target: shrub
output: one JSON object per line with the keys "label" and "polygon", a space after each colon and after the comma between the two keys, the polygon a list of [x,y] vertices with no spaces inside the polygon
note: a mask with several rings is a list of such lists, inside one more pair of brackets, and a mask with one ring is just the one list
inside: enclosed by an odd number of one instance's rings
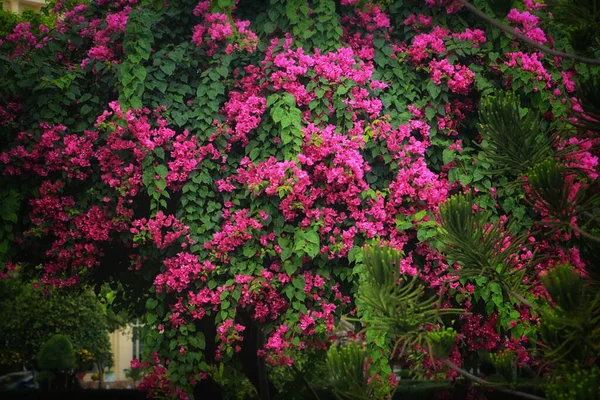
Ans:
{"label": "shrub", "polygon": [[38,365],[41,369],[56,372],[60,372],[73,369],[76,367],[76,356],[69,338],[64,335],[57,334],[51,337],[42,347],[38,356]]}

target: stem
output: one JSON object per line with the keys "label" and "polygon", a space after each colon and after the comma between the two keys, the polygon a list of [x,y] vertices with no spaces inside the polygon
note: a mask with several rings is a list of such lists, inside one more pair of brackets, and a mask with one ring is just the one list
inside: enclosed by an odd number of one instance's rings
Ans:
{"label": "stem", "polygon": [[514,297],[524,305],[532,309],[537,309],[537,306],[533,303],[527,300],[519,294],[513,290],[506,284],[502,281],[502,285],[507,292]]}
{"label": "stem", "polygon": [[297,367],[293,364],[292,363],[292,367],[295,372],[300,375],[306,387],[311,391],[313,395],[316,400],[320,400],[319,396],[318,395],[310,384],[305,377],[304,374],[299,371]]}
{"label": "stem", "polygon": [[600,242],[600,238],[590,234],[586,232],[572,223],[570,223],[569,226],[571,229],[588,239],[598,242]]}
{"label": "stem", "polygon": [[[451,369],[459,373],[467,378],[484,386],[490,387],[490,383],[481,378],[478,377],[459,367],[447,359],[440,360],[447,366]],[[533,400],[546,400],[545,398],[537,396],[527,393],[513,390],[501,387],[492,386],[492,389],[497,390],[504,393],[513,395]]]}
{"label": "stem", "polygon": [[505,32],[515,36],[526,44],[548,54],[560,57],[568,58],[580,62],[593,65],[600,65],[600,59],[595,59],[579,56],[574,54],[557,51],[536,42],[528,38],[524,35],[516,31],[509,26],[490,17],[466,0],[455,0],[459,3],[463,5],[472,12],[482,19]]}

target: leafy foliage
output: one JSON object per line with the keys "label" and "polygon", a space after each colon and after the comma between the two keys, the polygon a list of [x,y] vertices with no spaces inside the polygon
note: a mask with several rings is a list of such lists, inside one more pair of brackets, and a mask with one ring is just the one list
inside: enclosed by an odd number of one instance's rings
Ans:
{"label": "leafy foliage", "polygon": [[55,372],[67,370],[75,368],[75,353],[68,337],[64,335],[57,334],[50,337],[41,348],[37,358],[39,367],[44,370],[54,371]]}
{"label": "leafy foliage", "polygon": [[88,290],[73,293],[63,292],[59,289],[51,289],[45,294],[40,288],[34,288],[29,284],[20,283],[16,278],[9,278],[1,281],[0,311],[3,322],[0,334],[3,346],[19,353],[23,365],[29,366],[45,343],[49,340],[51,336],[58,333],[68,337],[71,344],[76,352],[84,349],[90,353],[94,360],[101,360],[110,365],[112,361],[112,356],[104,314],[95,296]]}

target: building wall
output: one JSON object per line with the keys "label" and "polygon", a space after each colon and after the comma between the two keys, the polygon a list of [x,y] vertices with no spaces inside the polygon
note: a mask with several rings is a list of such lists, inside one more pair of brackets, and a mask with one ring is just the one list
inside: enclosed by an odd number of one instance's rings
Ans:
{"label": "building wall", "polygon": [[[135,356],[137,359],[141,358],[142,344],[139,338],[139,333],[140,325],[136,324],[133,324],[110,334],[110,342],[113,355],[114,365],[112,369],[115,375],[115,380],[120,381],[127,380],[125,375],[127,371],[131,366],[131,362]],[[134,332],[137,328],[138,332],[135,343],[133,340]]]}
{"label": "building wall", "polygon": [[128,327],[114,332],[110,336],[111,349],[113,354],[114,366],[112,369],[114,371],[116,380],[126,380],[125,374],[125,370],[130,368],[130,363],[132,359],[132,349],[133,345],[132,340],[132,329]]}
{"label": "building wall", "polygon": [[46,4],[45,0],[4,0],[4,7],[6,10],[14,12],[19,14],[26,10],[38,11]]}

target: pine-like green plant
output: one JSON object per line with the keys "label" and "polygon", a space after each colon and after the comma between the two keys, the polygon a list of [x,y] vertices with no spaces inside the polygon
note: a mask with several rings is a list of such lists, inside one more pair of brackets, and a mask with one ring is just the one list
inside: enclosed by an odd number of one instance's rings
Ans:
{"label": "pine-like green plant", "polygon": [[516,378],[516,358],[514,352],[507,350],[496,353],[489,354],[489,359],[498,374],[500,374],[506,381],[510,382],[514,382]]}
{"label": "pine-like green plant", "polygon": [[450,353],[455,343],[457,332],[452,328],[443,328],[429,332],[427,336],[427,341],[431,350],[431,354],[437,358],[442,359],[446,358]]}
{"label": "pine-like green plant", "polygon": [[568,265],[559,265],[542,277],[542,281],[546,289],[554,302],[566,313],[574,313],[581,309],[584,295],[584,287],[585,283],[581,275]]}
{"label": "pine-like green plant", "polygon": [[327,366],[329,373],[331,388],[337,398],[341,400],[366,400],[370,399],[368,382],[368,369],[366,363],[366,357],[363,348],[357,344],[352,343],[344,347],[339,347],[332,346],[329,350],[327,356]]}
{"label": "pine-like green plant", "polygon": [[548,400],[596,400],[600,399],[600,369],[596,366],[589,368],[583,369],[578,364],[565,366],[559,374],[555,376],[551,383],[546,386],[545,392]]}
{"label": "pine-like green plant", "polygon": [[381,332],[387,332],[398,339],[397,346],[401,346],[400,354],[413,345],[425,345],[426,333],[425,326],[439,322],[442,315],[455,314],[462,311],[442,308],[437,297],[422,299],[425,293],[424,285],[418,284],[418,276],[408,278],[399,274],[401,253],[394,249],[376,244],[371,244],[363,247],[363,257],[366,273],[359,286],[358,298],[364,305],[370,309],[369,317],[361,320],[370,329],[375,329]]}
{"label": "pine-like green plant", "polygon": [[571,188],[567,178],[567,173],[565,167],[558,164],[553,159],[548,159],[532,167],[527,175],[532,197],[537,202],[536,206],[546,212],[552,217],[564,223],[570,223],[571,219],[577,214],[575,199],[569,198]]}
{"label": "pine-like green plant", "polygon": [[446,256],[452,261],[457,261],[462,267],[455,272],[463,277],[486,276],[492,281],[496,281],[506,288],[510,288],[516,292],[526,289],[522,283],[523,279],[528,273],[528,267],[532,262],[521,268],[515,268],[519,261],[515,255],[528,246],[525,234],[510,235],[511,225],[505,227],[498,221],[492,221],[490,212],[474,211],[475,202],[471,194],[458,194],[447,200],[440,208],[439,216],[440,222],[440,239],[443,245]]}
{"label": "pine-like green plant", "polygon": [[541,279],[554,304],[550,304],[550,309],[542,312],[542,323],[540,327],[540,332],[543,342],[541,349],[545,359],[553,363],[576,362],[582,365],[586,364],[589,358],[596,356],[599,348],[598,343],[600,336],[600,294],[594,286],[587,283],[581,275],[568,265],[559,265]]}
{"label": "pine-like green plant", "polygon": [[600,25],[600,0],[545,0],[547,10],[552,16],[549,22],[562,24],[568,32],[571,44],[576,51],[584,53],[591,47],[595,45],[596,40],[599,36],[598,28]]}
{"label": "pine-like green plant", "polygon": [[599,240],[580,227],[576,226],[572,222],[575,217],[584,216],[583,221],[584,225],[590,225],[598,218],[591,218],[583,213],[594,211],[600,200],[599,184],[597,180],[589,184],[581,181],[579,186],[574,186],[577,182],[577,175],[582,172],[574,168],[568,169],[551,159],[547,159],[529,170],[528,175],[529,195],[538,210],[546,214],[555,221],[545,221],[546,225],[575,231],[589,239]]}
{"label": "pine-like green plant", "polygon": [[484,141],[482,145],[486,159],[494,168],[493,172],[516,178],[522,175],[529,169],[549,157],[553,152],[552,145],[555,139],[555,134],[543,134],[540,115],[532,110],[527,110],[527,114],[523,115],[520,105],[520,98],[512,92],[498,92],[481,100],[479,113],[480,127],[479,132]]}
{"label": "pine-like green plant", "polygon": [[[571,120],[573,125],[577,128],[579,138],[591,140],[600,138],[600,77],[592,75],[581,83],[577,93],[582,111],[571,111],[571,116],[576,118]],[[592,142],[597,150],[600,144]]]}

